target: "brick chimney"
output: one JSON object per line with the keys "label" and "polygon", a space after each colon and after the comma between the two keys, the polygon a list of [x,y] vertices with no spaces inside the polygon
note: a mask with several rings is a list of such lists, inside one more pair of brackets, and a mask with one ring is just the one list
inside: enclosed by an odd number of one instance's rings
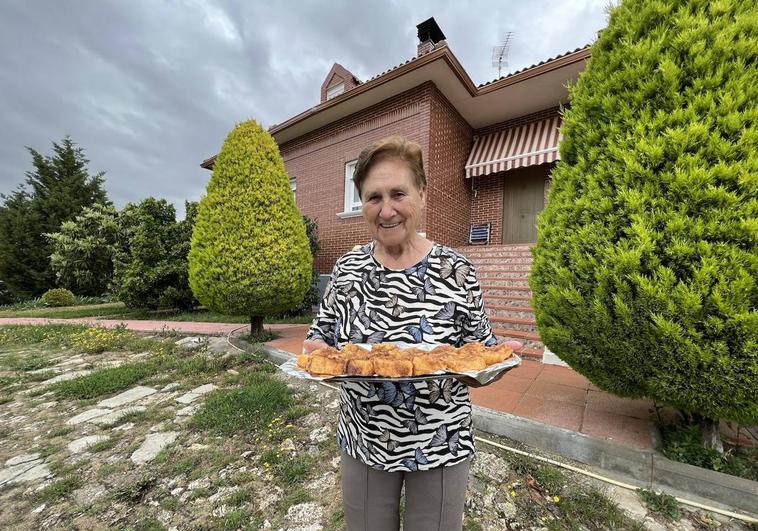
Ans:
{"label": "brick chimney", "polygon": [[446,45],[445,36],[433,17],[432,17],[417,25],[419,43],[417,49],[417,58],[430,52],[440,45]]}

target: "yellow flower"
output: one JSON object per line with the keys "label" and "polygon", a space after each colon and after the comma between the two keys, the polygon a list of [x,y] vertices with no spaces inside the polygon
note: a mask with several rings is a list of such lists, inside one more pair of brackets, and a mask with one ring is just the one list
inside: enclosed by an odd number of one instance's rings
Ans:
{"label": "yellow flower", "polygon": [[510,493],[512,497],[516,497],[517,495],[516,491],[512,490],[511,491]]}
{"label": "yellow flower", "polygon": [[560,499],[560,497],[556,495],[557,496],[553,496],[553,499],[554,503],[559,503]]}

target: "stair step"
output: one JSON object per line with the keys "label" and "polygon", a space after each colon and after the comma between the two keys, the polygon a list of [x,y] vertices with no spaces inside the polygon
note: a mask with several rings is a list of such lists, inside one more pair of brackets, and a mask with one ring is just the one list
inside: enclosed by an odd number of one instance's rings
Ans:
{"label": "stair step", "polygon": [[539,334],[536,332],[519,330],[509,329],[493,328],[493,334],[500,336],[514,338],[527,340],[538,341],[540,340]]}
{"label": "stair step", "polygon": [[499,311],[527,312],[533,313],[534,311],[532,307],[528,305],[518,306],[520,305],[500,304],[485,304],[485,309]]}
{"label": "stair step", "polygon": [[500,326],[507,327],[507,329],[522,332],[532,332],[537,333],[536,324],[535,320],[532,318],[528,318],[504,316],[489,315],[488,317],[492,326]]}
{"label": "stair step", "polygon": [[532,262],[512,262],[505,264],[483,264],[476,266],[477,273],[480,274],[486,272],[488,273],[493,272],[516,272],[516,271],[528,273],[531,271]]}
{"label": "stair step", "polygon": [[490,300],[503,301],[501,300],[518,301],[531,302],[532,298],[531,296],[511,295],[484,294],[485,301]]}
{"label": "stair step", "polygon": [[522,348],[514,352],[523,359],[530,359],[540,361],[542,361],[544,350],[543,348],[522,347]]}
{"label": "stair step", "polygon": [[480,282],[487,280],[495,280],[506,279],[527,281],[529,277],[529,272],[523,271],[478,271],[477,276]]}

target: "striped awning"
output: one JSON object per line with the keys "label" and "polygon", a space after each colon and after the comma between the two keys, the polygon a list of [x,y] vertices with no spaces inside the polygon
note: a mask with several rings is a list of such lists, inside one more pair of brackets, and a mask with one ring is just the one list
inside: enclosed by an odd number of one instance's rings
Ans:
{"label": "striped awning", "polygon": [[506,171],[517,168],[549,163],[559,159],[558,147],[562,137],[559,130],[562,121],[558,115],[553,117],[528,123],[485,135],[476,138],[465,167],[467,177],[479,176]]}

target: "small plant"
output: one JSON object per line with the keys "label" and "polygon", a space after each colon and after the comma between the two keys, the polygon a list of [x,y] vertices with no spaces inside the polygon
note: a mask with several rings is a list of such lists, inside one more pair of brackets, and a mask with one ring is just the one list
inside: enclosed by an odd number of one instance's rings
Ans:
{"label": "small plant", "polygon": [[42,301],[48,306],[54,307],[73,306],[76,302],[76,297],[71,291],[63,288],[55,288],[50,290],[49,290],[42,295]]}
{"label": "small plant", "polygon": [[267,374],[258,372],[251,375],[244,388],[219,391],[212,393],[206,401],[203,407],[194,416],[191,422],[193,427],[210,430],[216,432],[226,434],[241,432],[255,432],[260,430],[276,417],[286,411],[293,403],[292,392],[285,383],[272,377]]}
{"label": "small plant", "polygon": [[136,503],[140,502],[146,493],[154,486],[157,481],[155,477],[145,475],[140,477],[134,481],[120,486],[113,491],[113,498],[120,501],[127,502]]}
{"label": "small plant", "polygon": [[69,477],[57,481],[49,485],[40,491],[36,496],[38,501],[50,503],[65,497],[83,485],[83,481],[77,477]]}
{"label": "small plant", "polygon": [[279,338],[279,333],[269,330],[264,329],[262,332],[255,334],[249,334],[243,337],[244,340],[250,343],[265,343],[273,340]]}
{"label": "small plant", "polygon": [[680,516],[679,504],[674,497],[664,493],[657,493],[651,490],[643,489],[637,489],[637,494],[650,511],[660,514],[669,520],[679,520]]}

